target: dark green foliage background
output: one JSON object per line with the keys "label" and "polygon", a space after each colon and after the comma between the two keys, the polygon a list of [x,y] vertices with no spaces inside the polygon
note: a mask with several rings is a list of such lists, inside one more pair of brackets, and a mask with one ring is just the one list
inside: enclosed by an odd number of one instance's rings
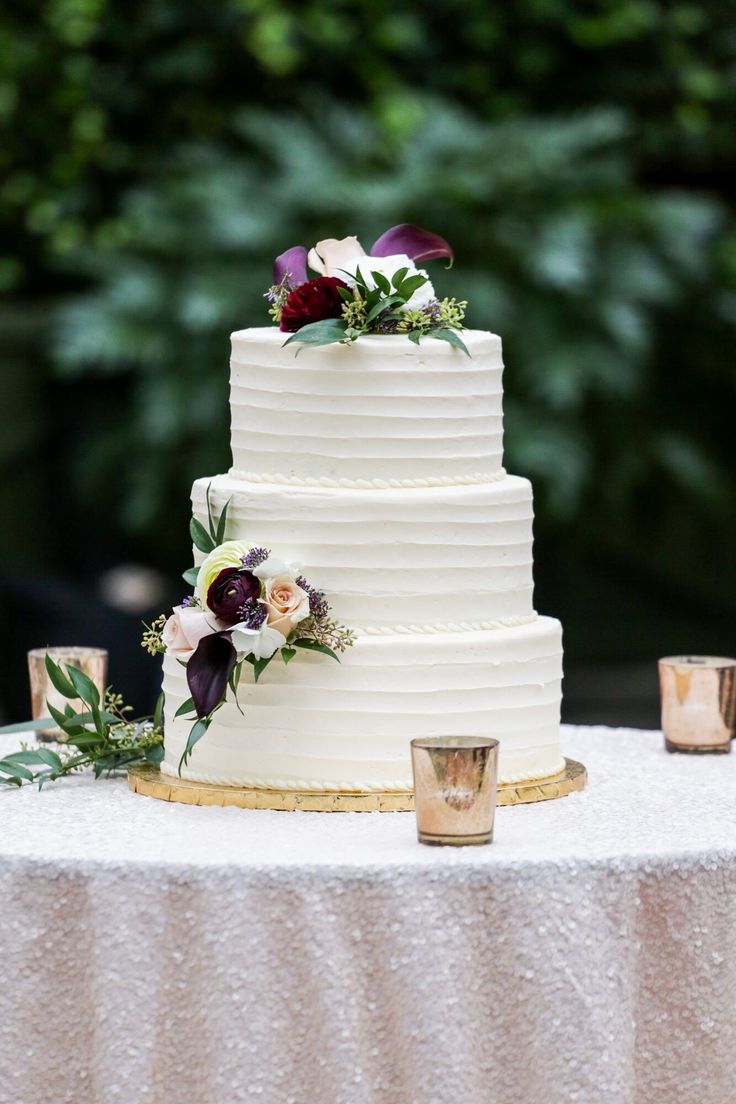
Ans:
{"label": "dark green foliage background", "polygon": [[1,556],[10,566],[32,563],[82,577],[122,558],[150,562],[174,577],[189,554],[186,525],[191,480],[228,467],[227,359],[229,330],[266,321],[261,296],[274,254],[294,243],[357,232],[366,244],[393,222],[412,220],[447,236],[458,253],[454,270],[432,269],[437,289],[470,298],[469,324],[502,332],[506,349],[507,466],[536,482],[539,600],[566,619],[568,654],[575,660],[648,656],[673,648],[727,647],[736,610],[733,462],[736,312],[736,228],[733,205],[736,90],[736,6],[730,2],[524,0],[517,3],[439,0],[403,7],[388,0],[223,0],[208,4],[155,0],[57,0],[6,3],[0,45],[0,257],[3,435],[0,445]]}

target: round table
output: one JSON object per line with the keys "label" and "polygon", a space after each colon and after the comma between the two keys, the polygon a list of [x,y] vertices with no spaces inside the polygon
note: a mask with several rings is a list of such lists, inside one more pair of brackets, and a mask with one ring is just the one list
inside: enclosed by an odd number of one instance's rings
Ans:
{"label": "round table", "polygon": [[[589,789],[558,801],[499,809],[493,846],[454,850],[418,846],[413,814],[325,814],[265,812],[169,804],[132,794],[123,779],[96,782],[85,776],[37,791],[0,789],[0,1103],[5,1104],[240,1104],[569,1104],[725,1104],[736,1099],[736,756],[668,756],[658,733],[597,728],[564,728],[562,751],[588,765]],[[11,751],[17,741],[2,737],[0,753]]]}

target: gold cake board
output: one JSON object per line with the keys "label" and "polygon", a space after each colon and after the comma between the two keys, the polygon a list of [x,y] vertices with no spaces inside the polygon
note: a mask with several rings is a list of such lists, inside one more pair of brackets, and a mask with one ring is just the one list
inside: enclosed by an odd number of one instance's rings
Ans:
{"label": "gold cake board", "polygon": [[[208,784],[162,774],[157,766],[142,764],[128,769],[128,785],[134,792],[161,800],[201,806],[231,806],[249,809],[324,812],[397,812],[414,811],[414,794],[403,791],[367,792],[319,792],[257,789]],[[565,769],[554,776],[526,782],[500,785],[498,791],[498,804],[503,806],[530,803],[559,798],[584,789],[587,782],[586,768],[576,760],[565,759]]]}

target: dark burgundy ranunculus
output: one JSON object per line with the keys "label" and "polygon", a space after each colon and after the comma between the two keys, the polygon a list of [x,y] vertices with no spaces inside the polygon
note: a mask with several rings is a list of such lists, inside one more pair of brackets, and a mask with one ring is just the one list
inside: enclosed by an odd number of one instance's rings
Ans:
{"label": "dark burgundy ranunculus", "polygon": [[295,332],[305,325],[326,319],[341,317],[343,301],[339,293],[339,288],[347,289],[348,285],[340,278],[321,276],[302,284],[290,293],[283,308],[280,329],[287,332]]}
{"label": "dark burgundy ranunculus", "polygon": [[225,569],[219,573],[208,589],[207,596],[207,606],[217,618],[227,623],[236,624],[241,618],[239,611],[247,600],[259,597],[260,591],[260,583],[253,573],[244,569],[235,567]]}

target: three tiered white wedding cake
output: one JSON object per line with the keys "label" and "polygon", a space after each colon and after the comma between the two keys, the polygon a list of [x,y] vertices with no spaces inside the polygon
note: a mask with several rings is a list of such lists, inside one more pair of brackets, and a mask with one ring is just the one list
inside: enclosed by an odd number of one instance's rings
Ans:
{"label": "three tiered white wedding cake", "polygon": [[532,589],[532,491],[528,480],[506,474],[502,465],[502,359],[500,338],[484,331],[460,331],[469,356],[445,340],[410,340],[405,333],[364,333],[350,344],[283,347],[285,336],[274,326],[232,334],[231,393],[233,466],[229,474],[196,481],[193,490],[194,517],[204,526],[228,504],[226,539],[272,547],[284,561],[294,561],[313,586],[328,593],[335,615],[357,633],[355,642],[336,663],[318,652],[303,651],[290,664],[271,662],[256,685],[247,665],[240,674],[237,703],[232,694],[212,716],[208,729],[181,766],[193,722],[184,716],[188,692],[185,655],[170,649],[164,657],[165,773],[205,782],[254,787],[326,791],[399,791],[411,789],[410,738],[433,735],[489,735],[500,739],[500,782],[551,776],[563,768],[559,737],[562,656],[560,623],[534,613]]}

